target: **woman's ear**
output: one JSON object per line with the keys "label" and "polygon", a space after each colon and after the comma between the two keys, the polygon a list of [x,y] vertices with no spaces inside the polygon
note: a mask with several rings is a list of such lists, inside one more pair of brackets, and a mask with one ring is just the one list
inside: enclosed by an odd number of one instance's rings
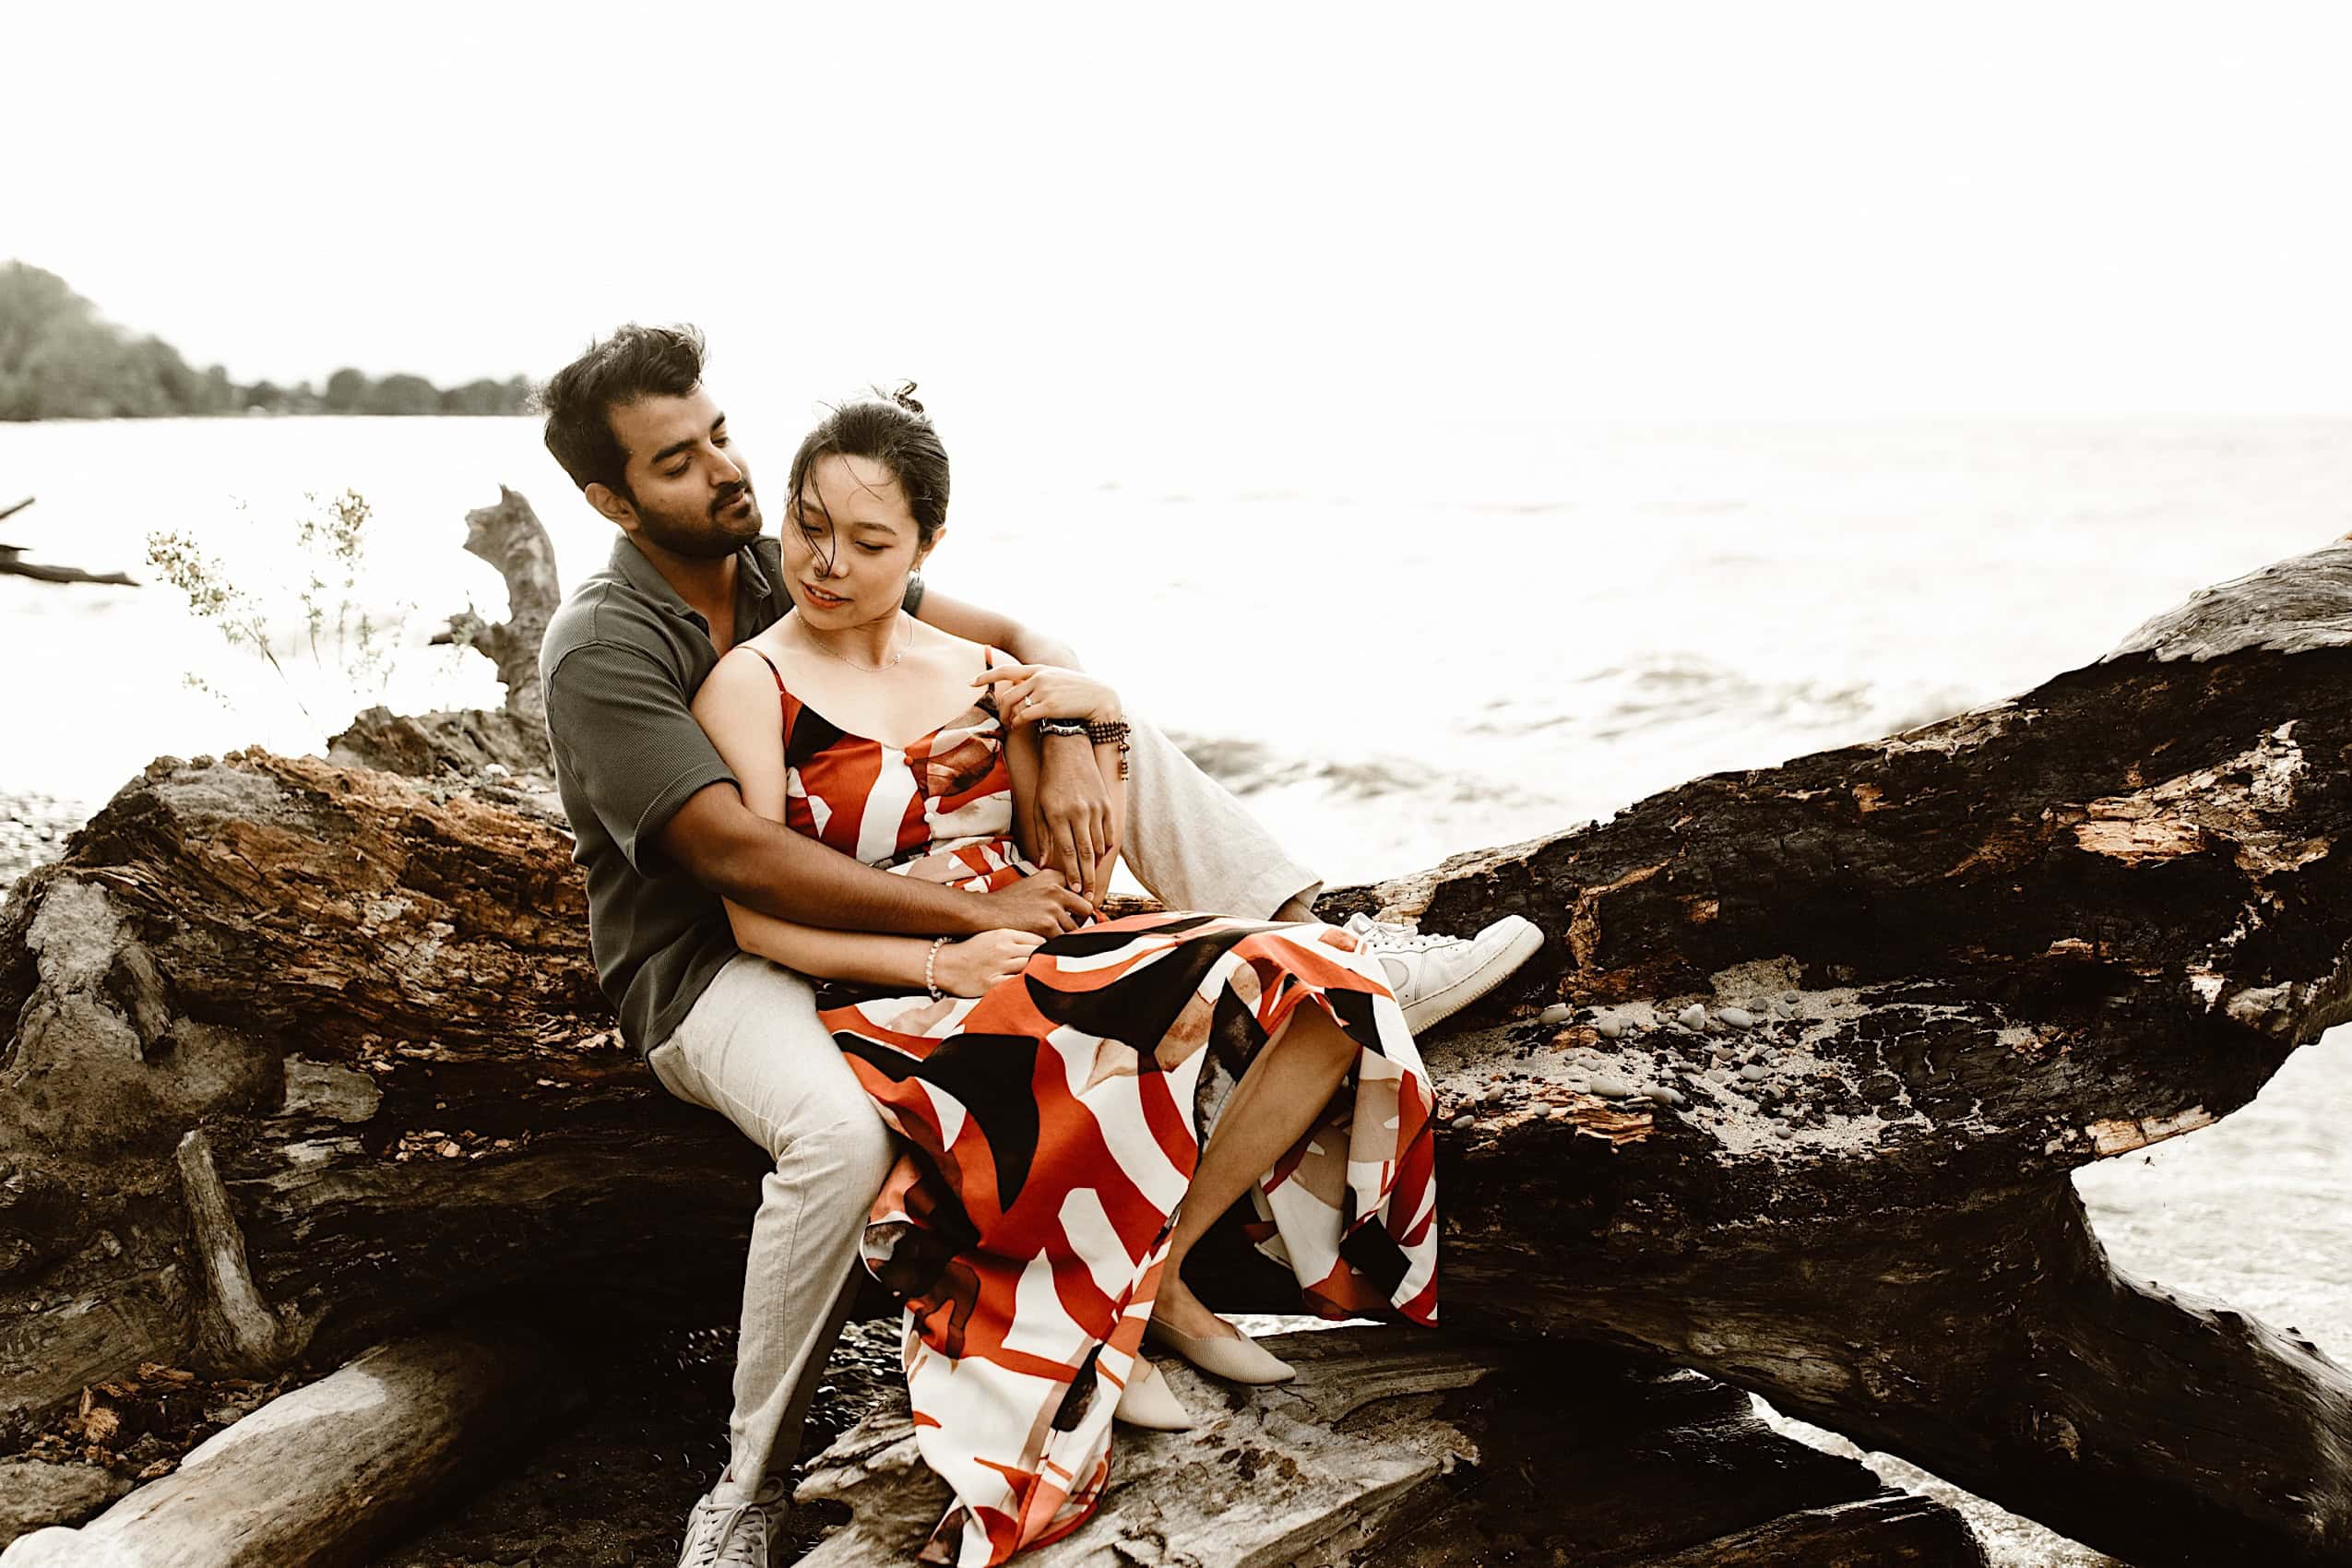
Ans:
{"label": "woman's ear", "polygon": [[945,526],[942,525],[932,530],[927,542],[920,544],[911,569],[921,571],[930,553],[935,550],[946,533]]}

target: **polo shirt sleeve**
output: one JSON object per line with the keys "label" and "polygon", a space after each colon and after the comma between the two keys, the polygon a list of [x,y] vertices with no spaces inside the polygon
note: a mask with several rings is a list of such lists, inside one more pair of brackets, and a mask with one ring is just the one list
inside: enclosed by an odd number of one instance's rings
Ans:
{"label": "polo shirt sleeve", "polygon": [[593,640],[572,647],[546,677],[544,691],[550,736],[564,755],[579,794],[636,871],[646,877],[670,869],[654,844],[659,835],[687,799],[711,783],[734,781],[734,776],[690,713],[690,698],[671,673],[646,653],[617,643]]}

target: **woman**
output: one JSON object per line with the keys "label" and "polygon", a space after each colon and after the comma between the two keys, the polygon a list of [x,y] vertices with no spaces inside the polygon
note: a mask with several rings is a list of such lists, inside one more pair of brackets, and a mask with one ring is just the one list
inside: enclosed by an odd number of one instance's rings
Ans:
{"label": "woman", "polygon": [[[1431,1093],[1377,961],[1345,930],[1178,913],[1106,921],[1049,941],[1016,930],[935,940],[796,926],[729,904],[738,944],[819,980],[826,1022],[906,1151],[879,1199],[863,1244],[867,1266],[906,1303],[906,1370],[921,1453],[957,1494],[922,1559],[991,1564],[1083,1523],[1107,1479],[1111,1420],[1180,1430],[1190,1419],[1139,1351],[1146,1334],[1210,1372],[1243,1383],[1282,1382],[1290,1369],[1205,1308],[1181,1278],[1184,1258],[1208,1225],[1246,1191],[1257,1202],[1264,1247],[1292,1267],[1315,1311],[1435,1321]],[[873,864],[979,891],[1036,873],[1040,727],[1088,731],[1114,810],[1112,843],[1088,885],[1104,886],[1123,826],[1123,726],[1115,692],[1077,671],[1024,666],[901,613],[907,580],[944,538],[949,464],[910,387],[892,400],[846,404],[806,438],[792,461],[782,557],[796,611],[724,658],[694,705],[753,808]]]}

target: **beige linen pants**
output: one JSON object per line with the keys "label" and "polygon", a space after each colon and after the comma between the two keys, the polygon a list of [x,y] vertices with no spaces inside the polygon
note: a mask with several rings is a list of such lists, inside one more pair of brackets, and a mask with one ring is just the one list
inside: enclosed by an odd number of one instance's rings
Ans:
{"label": "beige linen pants", "polygon": [[[766,959],[740,954],[719,973],[671,1037],[650,1051],[649,1065],[669,1093],[725,1116],[772,1156],[775,1168],[764,1177],[749,1247],[733,1386],[730,1467],[719,1489],[720,1502],[742,1501],[772,1471],[782,1475],[796,1456],[802,1423],[851,1301],[861,1226],[896,1155],[890,1135],[816,1015],[813,991],[802,977]],[[1140,882],[1168,907],[1268,918],[1294,897],[1312,900],[1320,880],[1287,857],[1260,824],[1154,728],[1133,726],[1124,861]]]}

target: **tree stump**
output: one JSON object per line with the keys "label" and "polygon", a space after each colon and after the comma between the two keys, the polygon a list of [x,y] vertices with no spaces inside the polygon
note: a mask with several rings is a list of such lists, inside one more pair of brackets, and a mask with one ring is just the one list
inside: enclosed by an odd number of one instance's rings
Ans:
{"label": "tree stump", "polygon": [[503,484],[498,504],[469,512],[465,550],[497,569],[507,586],[509,620],[494,624],[485,623],[470,609],[451,617],[445,630],[433,638],[434,644],[464,643],[492,659],[506,689],[505,710],[530,725],[544,730],[545,712],[537,663],[548,623],[563,600],[551,541],[527,498]]}

